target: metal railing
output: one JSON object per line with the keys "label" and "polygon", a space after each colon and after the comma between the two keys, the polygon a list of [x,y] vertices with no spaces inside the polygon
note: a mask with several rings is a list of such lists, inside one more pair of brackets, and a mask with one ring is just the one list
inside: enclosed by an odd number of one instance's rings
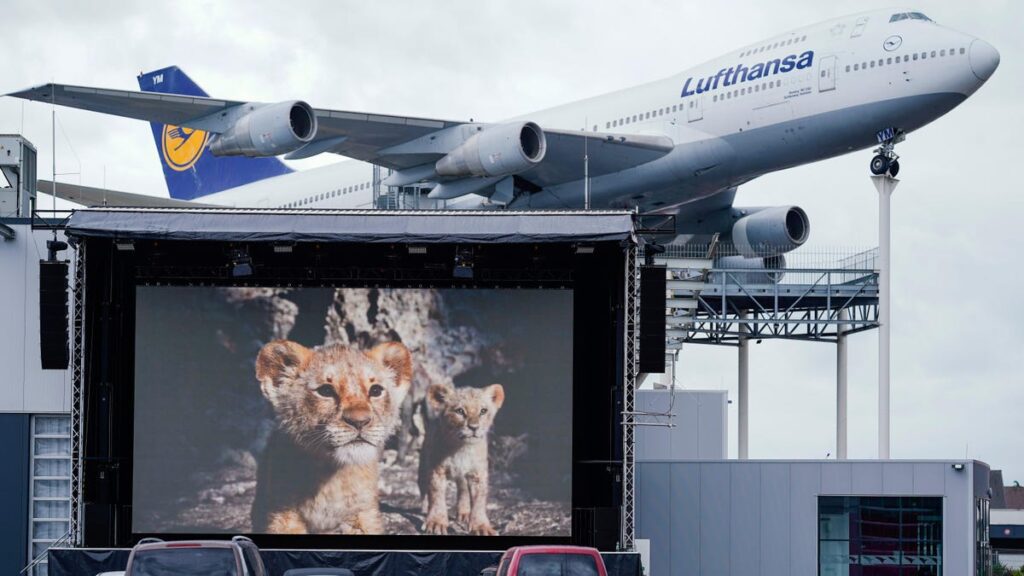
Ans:
{"label": "metal railing", "polygon": [[[841,325],[849,333],[877,327],[878,274],[877,269],[877,248],[803,247],[780,258],[773,255],[780,251],[765,249],[762,257],[744,258],[730,245],[692,245],[668,246],[654,258],[656,262],[665,263],[670,276],[666,306],[669,349],[685,342],[734,345],[742,338],[778,338],[804,340],[833,341]],[[846,312],[848,318],[840,319],[841,310]]]}

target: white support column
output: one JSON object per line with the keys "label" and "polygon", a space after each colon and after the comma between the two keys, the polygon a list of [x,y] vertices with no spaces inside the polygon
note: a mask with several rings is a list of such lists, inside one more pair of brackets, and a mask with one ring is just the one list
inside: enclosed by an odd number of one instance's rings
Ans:
{"label": "white support column", "polygon": [[847,325],[842,322],[849,319],[849,312],[846,307],[839,311],[838,317],[840,321],[837,327],[837,360],[836,364],[837,374],[836,430],[836,460],[847,460],[848,423],[848,383],[847,376],[848,372],[846,332]]}
{"label": "white support column", "polygon": [[[749,458],[749,339],[742,335],[739,339],[738,356],[738,459],[745,460]],[[740,333],[745,333],[747,329],[745,324],[739,324]],[[749,314],[743,313],[739,318],[746,319]]]}
{"label": "white support column", "polygon": [[879,274],[878,278],[879,290],[878,312],[879,316],[878,387],[878,459],[890,459],[890,432],[891,415],[890,410],[890,373],[891,331],[890,319],[891,305],[891,242],[890,213],[891,195],[900,180],[885,175],[870,177],[879,195]]}

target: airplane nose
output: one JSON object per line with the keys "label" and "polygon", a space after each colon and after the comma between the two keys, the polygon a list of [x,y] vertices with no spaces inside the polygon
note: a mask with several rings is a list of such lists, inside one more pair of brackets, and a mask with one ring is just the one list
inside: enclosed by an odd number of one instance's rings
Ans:
{"label": "airplane nose", "polygon": [[972,71],[980,80],[985,81],[991,76],[1000,63],[1000,56],[998,51],[990,44],[980,39],[975,39],[972,43],[969,49],[969,60]]}

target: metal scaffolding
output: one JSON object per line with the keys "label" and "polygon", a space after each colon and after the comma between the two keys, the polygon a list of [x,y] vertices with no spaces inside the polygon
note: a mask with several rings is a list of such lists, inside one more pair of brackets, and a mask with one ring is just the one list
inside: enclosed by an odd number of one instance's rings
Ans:
{"label": "metal scaffolding", "polygon": [[[666,265],[668,273],[666,311],[668,349],[677,350],[685,343],[739,346],[742,340],[771,338],[835,343],[840,335],[839,326],[844,325],[842,336],[878,327],[878,274],[874,267],[877,250],[860,251],[836,258],[834,262],[802,263],[774,271],[718,264],[723,261],[716,257],[690,257],[693,249],[688,247],[685,254],[670,248],[656,262]],[[849,318],[839,318],[844,310]]]}
{"label": "metal scaffolding", "polygon": [[673,362],[684,343],[735,346],[738,351],[738,407],[739,423],[738,454],[740,459],[747,459],[749,451],[749,340],[778,339],[833,343],[837,345],[837,395],[836,426],[837,458],[845,460],[847,443],[846,338],[851,334],[879,327],[879,286],[878,249],[854,250],[797,251],[782,258],[777,256],[745,259],[735,254],[723,253],[715,244],[706,247],[670,246],[655,257],[656,262],[666,266],[666,336],[667,362]]}
{"label": "metal scaffolding", "polygon": [[71,545],[80,547],[83,541],[81,527],[83,504],[83,467],[84,455],[83,418],[85,374],[84,367],[85,289],[86,251],[84,243],[75,245],[76,259],[74,270],[72,333],[71,421],[71,495],[70,525],[69,530]]}
{"label": "metal scaffolding", "polygon": [[634,244],[630,244],[626,251],[625,277],[623,394],[622,415],[622,468],[622,481],[623,493],[621,528],[619,548],[623,550],[633,550],[635,531],[635,437],[636,415],[634,401],[636,387],[638,383],[639,371],[638,328],[640,323],[638,247]]}

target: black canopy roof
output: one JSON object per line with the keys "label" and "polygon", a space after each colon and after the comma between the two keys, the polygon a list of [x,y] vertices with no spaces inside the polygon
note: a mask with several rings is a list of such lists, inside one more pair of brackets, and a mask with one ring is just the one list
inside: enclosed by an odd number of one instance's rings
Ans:
{"label": "black canopy roof", "polygon": [[66,230],[67,236],[84,238],[144,239],[249,242],[349,242],[372,243],[502,243],[634,241],[634,226],[631,212],[621,211],[400,211],[376,210],[275,210],[196,208],[98,208],[77,210],[70,218]]}

